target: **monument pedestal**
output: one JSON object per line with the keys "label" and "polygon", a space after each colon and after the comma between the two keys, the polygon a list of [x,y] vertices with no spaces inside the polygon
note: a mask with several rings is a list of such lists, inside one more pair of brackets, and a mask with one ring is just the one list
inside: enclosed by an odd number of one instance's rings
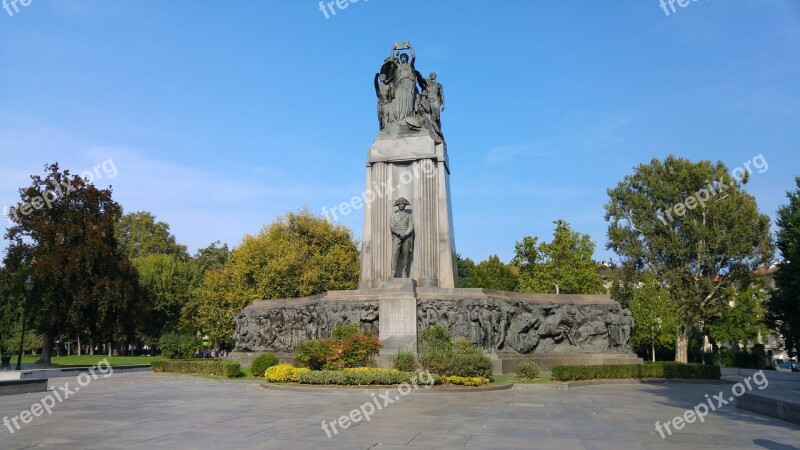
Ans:
{"label": "monument pedestal", "polygon": [[449,171],[446,144],[438,143],[426,129],[421,131],[393,136],[381,131],[368,151],[360,279],[359,289],[378,288],[383,280],[399,275],[391,272],[392,238],[389,224],[396,200],[401,197],[411,201],[407,209],[412,213],[414,226],[414,238],[411,261],[411,278],[421,287],[454,288],[457,271],[451,207],[449,199]]}
{"label": "monument pedestal", "polygon": [[379,329],[379,338],[383,344],[383,348],[380,353],[380,357],[388,357],[400,352],[417,353],[417,302],[415,292],[415,282],[409,278],[391,278],[383,280],[376,280],[377,289],[372,290],[379,299],[379,317],[381,317],[381,325]]}

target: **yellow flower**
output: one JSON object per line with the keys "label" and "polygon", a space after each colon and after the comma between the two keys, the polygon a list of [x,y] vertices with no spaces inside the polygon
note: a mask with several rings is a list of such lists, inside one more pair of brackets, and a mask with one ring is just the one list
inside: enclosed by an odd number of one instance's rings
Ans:
{"label": "yellow flower", "polygon": [[446,376],[442,378],[442,384],[448,384],[470,386],[478,386],[490,383],[489,379],[481,377],[472,377],[450,376]]}
{"label": "yellow flower", "polygon": [[300,374],[310,369],[306,368],[297,368],[289,364],[278,364],[267,369],[264,376],[266,381],[276,383],[297,382]]}

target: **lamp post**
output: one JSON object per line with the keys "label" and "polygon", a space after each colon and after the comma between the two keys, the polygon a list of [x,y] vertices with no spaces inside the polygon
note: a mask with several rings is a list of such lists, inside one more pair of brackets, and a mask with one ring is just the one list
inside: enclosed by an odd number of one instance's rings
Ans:
{"label": "lamp post", "polygon": [[24,339],[26,328],[26,326],[30,295],[33,287],[33,280],[29,275],[24,283],[25,293],[25,303],[23,313],[22,328],[22,332],[18,356],[17,360],[16,369],[18,371],[22,370],[21,365],[24,343]]}

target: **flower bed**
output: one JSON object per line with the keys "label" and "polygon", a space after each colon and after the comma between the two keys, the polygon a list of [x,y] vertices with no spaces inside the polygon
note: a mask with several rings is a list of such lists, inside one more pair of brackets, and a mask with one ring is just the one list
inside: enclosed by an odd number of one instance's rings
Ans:
{"label": "flower bed", "polygon": [[267,381],[277,383],[296,382],[303,373],[311,371],[306,368],[297,368],[290,364],[279,364],[266,369],[264,376]]}

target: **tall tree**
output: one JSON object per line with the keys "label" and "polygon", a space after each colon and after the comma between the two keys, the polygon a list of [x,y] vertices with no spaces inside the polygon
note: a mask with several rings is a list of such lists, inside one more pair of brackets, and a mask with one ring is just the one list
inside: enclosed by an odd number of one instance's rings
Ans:
{"label": "tall tree", "polygon": [[504,264],[497,255],[491,255],[488,260],[481,261],[475,268],[468,287],[512,291],[516,289],[519,282],[519,274],[515,266],[511,264]]}
{"label": "tall tree", "polygon": [[740,180],[728,176],[728,168],[721,162],[700,161],[696,163],[669,155],[663,162],[655,158],[648,164],[642,164],[615,187],[608,190],[610,200],[605,206],[609,240],[608,247],[620,255],[622,264],[631,270],[651,273],[666,288],[679,315],[681,324],[676,339],[676,361],[687,362],[689,338],[693,329],[703,331],[705,324],[719,313],[726,298],[724,289],[745,283],[754,269],[770,260],[773,250],[770,238],[768,217],[759,213],[755,199],[741,188],[747,177]]}
{"label": "tall tree", "polygon": [[145,341],[150,344],[157,342],[161,335],[178,327],[183,307],[189,302],[191,295],[191,287],[196,275],[197,270],[193,261],[183,261],[174,255],[164,254],[151,254],[146,256],[133,259],[132,261],[139,275],[139,285],[143,292],[150,297],[150,301],[152,305],[148,315],[149,319],[145,332]]}
{"label": "tall tree", "polygon": [[221,244],[219,240],[206,247],[198,249],[196,253],[192,258],[196,269],[194,273],[195,276],[191,284],[195,287],[200,284],[206,271],[223,267],[230,257],[231,252],[226,244]]}
{"label": "tall tree", "polygon": [[606,292],[602,277],[599,273],[599,266],[593,259],[595,245],[588,234],[582,234],[572,230],[566,221],[560,219],[552,223],[556,225],[552,242],[538,242],[537,237],[526,237],[515,245],[515,256],[513,263],[520,269],[520,280],[516,290],[524,292],[579,294],[598,294]]}
{"label": "tall tree", "polygon": [[[200,284],[194,291],[192,300],[184,309],[184,324],[212,337],[217,342],[231,340],[233,332],[233,321],[231,313],[238,311],[256,299],[294,298],[322,293],[328,290],[355,289],[358,283],[359,269],[358,248],[349,229],[336,225],[304,209],[296,213],[290,213],[265,227],[259,234],[246,236],[240,246],[233,250],[221,267],[217,264],[206,271]],[[218,264],[223,255],[216,253]]]}
{"label": "tall tree", "polygon": [[121,208],[112,198],[112,189],[99,189],[78,176],[71,175],[68,170],[61,171],[57,163],[46,167],[45,177],[33,174],[31,186],[20,189],[21,207],[11,214],[12,226],[7,230],[6,237],[10,243],[4,259],[5,267],[15,280],[14,285],[23,286],[18,281],[29,275],[34,279],[30,317],[44,337],[42,360],[49,364],[52,339],[67,333],[84,333],[99,342],[125,340],[131,337],[137,325],[138,315],[137,277],[134,268],[119,247],[114,235],[114,227],[121,215]]}
{"label": "tall tree", "polygon": [[162,254],[173,255],[184,260],[188,258],[186,245],[178,244],[175,237],[169,230],[169,225],[165,222],[155,220],[155,216],[151,213],[146,211],[140,211],[122,215],[115,227],[115,232],[120,245],[130,258],[137,258],[155,254]]}
{"label": "tall tree", "polygon": [[769,308],[773,319],[777,324],[786,341],[787,350],[791,355],[795,354],[800,342],[800,177],[795,178],[796,188],[793,192],[787,192],[788,204],[780,207],[777,213],[777,246],[781,253],[783,259],[774,278],[776,289],[770,301]]}
{"label": "tall tree", "polygon": [[632,297],[628,305],[636,325],[632,338],[635,344],[647,346],[650,351],[652,361],[655,361],[656,347],[670,346],[674,344],[680,324],[679,319],[668,293],[650,273],[632,292]]}

